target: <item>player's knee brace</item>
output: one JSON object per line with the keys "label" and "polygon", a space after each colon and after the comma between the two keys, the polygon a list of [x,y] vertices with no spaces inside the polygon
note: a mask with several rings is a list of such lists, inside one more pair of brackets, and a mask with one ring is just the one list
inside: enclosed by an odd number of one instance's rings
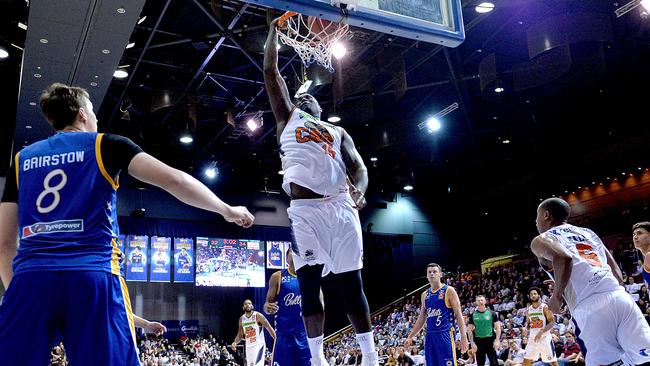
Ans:
{"label": "player's knee brace", "polygon": [[323,305],[321,304],[320,297],[321,279],[322,275],[323,265],[307,265],[297,270],[299,286],[301,293],[301,310],[303,316],[312,316],[323,312]]}
{"label": "player's knee brace", "polygon": [[356,270],[339,274],[335,274],[339,287],[342,288],[344,296],[347,314],[364,314],[370,311],[363,288],[360,270]]}

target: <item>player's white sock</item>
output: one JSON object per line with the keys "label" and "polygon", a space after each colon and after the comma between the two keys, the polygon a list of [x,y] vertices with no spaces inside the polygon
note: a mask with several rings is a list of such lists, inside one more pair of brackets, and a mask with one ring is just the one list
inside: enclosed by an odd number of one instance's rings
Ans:
{"label": "player's white sock", "polygon": [[356,338],[360,346],[361,351],[364,355],[375,352],[375,346],[373,332],[371,331],[369,332],[356,334]]}
{"label": "player's white sock", "polygon": [[[322,336],[311,338],[307,338],[308,343],[311,355],[312,355],[312,359],[317,360],[324,358],[323,339],[323,335],[320,335]],[[325,366],[327,365],[322,365]]]}

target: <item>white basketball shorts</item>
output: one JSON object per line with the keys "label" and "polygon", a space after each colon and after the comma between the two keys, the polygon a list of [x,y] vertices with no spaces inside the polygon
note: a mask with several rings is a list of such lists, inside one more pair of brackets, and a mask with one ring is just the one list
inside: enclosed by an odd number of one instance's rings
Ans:
{"label": "white basketball shorts", "polygon": [[621,360],[635,364],[642,364],[650,361],[650,329],[639,308],[628,293],[622,289],[612,292],[592,295],[582,301],[572,310],[572,314],[580,330],[579,338],[583,340],[587,349],[585,362],[587,366],[598,365],[606,365]]}
{"label": "white basketball shorts", "polygon": [[[265,366],[265,359],[266,347],[264,342],[260,342],[252,345],[246,345],[245,349],[246,357],[246,366]],[[265,335],[261,334],[262,338]]]}
{"label": "white basketball shorts", "polygon": [[361,269],[363,253],[361,226],[358,211],[354,208],[352,199],[347,193],[332,198],[316,199],[304,199],[292,200],[290,206],[287,210],[294,238],[293,255],[294,266],[297,270],[306,265],[324,264],[322,276],[324,276],[332,272],[337,274]]}
{"label": "white basketball shorts", "polygon": [[555,362],[557,359],[553,348],[551,336],[548,333],[541,337],[539,342],[534,342],[534,336],[528,338],[528,342],[525,349],[525,359],[531,360],[534,362],[540,359],[545,363]]}

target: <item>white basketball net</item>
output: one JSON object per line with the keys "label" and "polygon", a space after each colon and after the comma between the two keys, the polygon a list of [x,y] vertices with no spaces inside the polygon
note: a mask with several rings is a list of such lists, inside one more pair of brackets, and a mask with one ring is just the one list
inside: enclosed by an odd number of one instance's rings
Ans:
{"label": "white basketball net", "polygon": [[348,25],[341,23],[325,21],[319,18],[305,16],[298,14],[287,19],[283,27],[278,27],[277,31],[283,44],[293,47],[307,68],[315,62],[332,72],[334,71],[331,60],[332,58],[332,48],[334,44],[350,35]]}

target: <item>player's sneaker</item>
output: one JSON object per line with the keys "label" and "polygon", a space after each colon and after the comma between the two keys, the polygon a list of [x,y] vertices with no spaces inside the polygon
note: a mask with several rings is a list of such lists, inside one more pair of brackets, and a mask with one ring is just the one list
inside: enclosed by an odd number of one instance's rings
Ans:
{"label": "player's sneaker", "polygon": [[368,353],[366,354],[362,354],[361,366],[379,366],[379,361],[378,354],[375,350],[375,352]]}

